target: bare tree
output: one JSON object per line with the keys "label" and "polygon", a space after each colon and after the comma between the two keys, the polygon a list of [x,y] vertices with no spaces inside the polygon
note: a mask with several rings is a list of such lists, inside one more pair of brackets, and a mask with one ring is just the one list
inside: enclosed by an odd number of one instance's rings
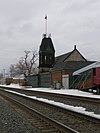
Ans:
{"label": "bare tree", "polygon": [[23,74],[25,78],[28,76],[29,76],[34,73],[36,73],[37,67],[37,63],[36,63],[38,59],[38,55],[36,51],[31,51],[33,52],[29,51],[24,51],[25,55],[23,58],[22,56],[16,65],[15,64],[14,71],[15,73],[20,75]]}

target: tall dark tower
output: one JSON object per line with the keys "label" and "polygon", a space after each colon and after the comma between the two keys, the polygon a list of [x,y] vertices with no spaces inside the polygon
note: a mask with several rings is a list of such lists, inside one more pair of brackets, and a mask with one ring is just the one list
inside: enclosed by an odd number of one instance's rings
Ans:
{"label": "tall dark tower", "polygon": [[43,36],[41,44],[39,50],[39,72],[47,72],[51,69],[49,68],[52,68],[55,61],[55,50],[52,42],[51,35],[47,36],[47,16],[45,16],[45,34],[43,34]]}
{"label": "tall dark tower", "polygon": [[53,45],[52,40],[50,36],[47,37],[45,33],[44,36],[43,36],[39,51],[39,72],[46,72],[50,70],[50,68],[52,68],[55,61],[55,50]]}

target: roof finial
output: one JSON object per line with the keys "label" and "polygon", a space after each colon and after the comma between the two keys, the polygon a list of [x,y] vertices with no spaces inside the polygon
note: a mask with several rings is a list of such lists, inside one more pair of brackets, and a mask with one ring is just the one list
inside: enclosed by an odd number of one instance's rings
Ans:
{"label": "roof finial", "polygon": [[45,33],[47,36],[47,15],[45,15]]}
{"label": "roof finial", "polygon": [[74,45],[74,50],[76,50],[76,45]]}

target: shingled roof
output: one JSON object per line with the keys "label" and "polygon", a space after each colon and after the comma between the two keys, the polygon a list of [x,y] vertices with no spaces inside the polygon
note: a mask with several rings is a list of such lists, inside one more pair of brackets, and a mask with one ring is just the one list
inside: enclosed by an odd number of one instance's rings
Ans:
{"label": "shingled roof", "polygon": [[50,37],[44,37],[42,40],[40,47],[40,51],[45,51],[49,45],[49,48],[50,46],[49,52],[51,48],[52,51],[53,49],[54,53],[55,51],[52,41]]}
{"label": "shingled roof", "polygon": [[51,71],[65,70],[69,70],[74,71],[86,66],[91,64],[95,62],[93,61],[70,61],[66,62],[56,62]]}
{"label": "shingled roof", "polygon": [[[76,48],[76,45],[73,51],[72,49],[72,51],[62,55],[56,57],[55,59],[55,63],[52,69],[50,70],[52,71],[65,70],[69,70],[74,71],[86,66],[92,63],[94,63],[94,61],[87,61],[82,55]],[[71,55],[72,54],[73,54],[75,50],[77,51],[84,61],[67,61],[67,60]]]}
{"label": "shingled roof", "polygon": [[56,57],[55,60],[55,64],[59,62],[63,62],[71,53],[71,52],[64,54]]}

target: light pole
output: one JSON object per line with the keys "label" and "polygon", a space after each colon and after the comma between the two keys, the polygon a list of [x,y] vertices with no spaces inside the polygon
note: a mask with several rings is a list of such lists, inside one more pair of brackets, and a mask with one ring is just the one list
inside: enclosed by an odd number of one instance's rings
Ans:
{"label": "light pole", "polygon": [[5,78],[5,69],[3,69],[3,78]]}

